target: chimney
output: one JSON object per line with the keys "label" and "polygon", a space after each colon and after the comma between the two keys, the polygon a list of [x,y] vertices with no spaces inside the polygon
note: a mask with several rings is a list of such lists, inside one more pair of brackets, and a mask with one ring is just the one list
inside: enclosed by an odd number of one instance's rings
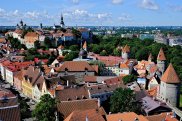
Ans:
{"label": "chimney", "polygon": [[86,116],[86,120],[84,121],[89,121],[87,114]]}
{"label": "chimney", "polygon": [[100,107],[100,98],[98,98],[98,107]]}
{"label": "chimney", "polygon": [[134,121],[138,121],[140,120],[136,117]]}
{"label": "chimney", "polygon": [[69,81],[67,79],[67,88],[69,85]]}

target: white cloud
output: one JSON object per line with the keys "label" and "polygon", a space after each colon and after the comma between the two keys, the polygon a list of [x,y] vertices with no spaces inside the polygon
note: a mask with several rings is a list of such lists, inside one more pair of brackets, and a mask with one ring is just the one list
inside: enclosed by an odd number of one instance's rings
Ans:
{"label": "white cloud", "polygon": [[0,8],[0,17],[4,17],[6,13],[6,11],[4,9]]}
{"label": "white cloud", "polygon": [[178,12],[182,12],[182,6],[176,5],[169,5],[169,7],[173,10]]}
{"label": "white cloud", "polygon": [[71,1],[75,4],[77,4],[81,1],[77,0],[73,0]]}
{"label": "white cloud", "polygon": [[142,1],[140,6],[145,9],[154,10],[158,10],[159,8],[159,6],[152,0],[142,0]]}
{"label": "white cloud", "polygon": [[118,17],[119,21],[126,22],[131,22],[132,21],[132,17],[128,14],[123,13],[122,15]]}
{"label": "white cloud", "polygon": [[112,3],[115,4],[119,4],[123,3],[123,0],[112,0]]}

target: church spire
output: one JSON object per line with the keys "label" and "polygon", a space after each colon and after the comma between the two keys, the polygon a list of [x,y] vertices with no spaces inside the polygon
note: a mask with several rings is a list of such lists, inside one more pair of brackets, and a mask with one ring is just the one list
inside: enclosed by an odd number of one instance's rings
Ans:
{"label": "church spire", "polygon": [[64,28],[65,24],[64,23],[63,14],[61,14],[61,24],[60,22],[61,26],[62,27]]}

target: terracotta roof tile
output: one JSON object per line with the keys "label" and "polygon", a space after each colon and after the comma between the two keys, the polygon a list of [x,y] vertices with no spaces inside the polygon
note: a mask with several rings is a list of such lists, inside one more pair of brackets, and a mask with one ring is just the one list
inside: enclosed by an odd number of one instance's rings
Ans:
{"label": "terracotta roof tile", "polygon": [[87,82],[92,83],[97,83],[97,76],[84,76],[84,82],[87,83]]}
{"label": "terracotta roof tile", "polygon": [[86,99],[88,100],[83,100],[67,101],[62,101],[57,105],[58,111],[61,115],[62,114],[64,118],[65,118],[70,115],[73,111],[78,110],[85,110],[92,109],[96,109],[100,108],[98,106],[98,100],[94,99]]}
{"label": "terracotta roof tile", "polygon": [[0,38],[0,43],[5,43],[6,41],[6,39],[4,38]]}
{"label": "terracotta roof tile", "polygon": [[146,116],[146,118],[150,121],[164,121],[162,120],[167,121],[179,121],[174,117],[172,116],[172,112],[168,112],[170,113],[163,113],[156,115]]}
{"label": "terracotta roof tile", "polygon": [[162,81],[166,83],[180,83],[181,82],[179,77],[174,69],[173,65],[170,63],[168,67],[164,73],[161,78],[161,82]]}
{"label": "terracotta roof tile", "polygon": [[20,34],[24,33],[23,32],[23,30],[17,29],[16,28],[15,33]]}
{"label": "terracotta roof tile", "polygon": [[129,69],[128,65],[124,63],[121,63],[120,65],[120,69],[121,68]]}
{"label": "terracotta roof tile", "polygon": [[68,73],[70,71],[85,71],[87,68],[87,71],[94,71],[92,72],[96,71],[86,62],[82,61],[67,61],[63,63],[61,67],[60,67],[58,71],[65,71],[65,69],[68,69]]}
{"label": "terracotta roof tile", "polygon": [[89,98],[89,95],[86,87],[84,86],[80,87],[65,88],[64,90],[56,91],[56,95],[59,100],[62,101],[74,100],[87,99]]}
{"label": "terracotta roof tile", "polygon": [[161,48],[158,55],[157,60],[163,61],[166,60],[166,59],[163,49]]}
{"label": "terracotta roof tile", "polygon": [[88,110],[77,110],[72,112],[64,121],[86,121],[86,117],[89,121],[105,121],[105,120],[100,113],[98,109],[90,109]]}
{"label": "terracotta roof tile", "polygon": [[140,121],[147,121],[149,120],[142,115],[138,115],[133,112],[127,112],[125,113],[111,114],[106,116],[107,120],[108,121],[121,121],[119,120],[124,121],[135,121],[136,119],[136,118]]}

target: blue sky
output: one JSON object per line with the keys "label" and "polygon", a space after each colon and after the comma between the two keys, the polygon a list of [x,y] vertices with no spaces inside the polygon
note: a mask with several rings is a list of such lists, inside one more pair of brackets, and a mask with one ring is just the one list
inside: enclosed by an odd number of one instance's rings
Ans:
{"label": "blue sky", "polygon": [[42,21],[43,25],[50,25],[59,24],[61,12],[62,14],[63,12],[65,24],[69,26],[76,25],[80,26],[87,25],[94,25],[98,26],[102,25],[115,26],[153,26],[160,25],[164,26],[166,25],[170,26],[175,25],[182,25],[182,0],[6,0],[2,0],[0,6],[0,25],[16,25],[21,19],[28,25],[39,25]]}

